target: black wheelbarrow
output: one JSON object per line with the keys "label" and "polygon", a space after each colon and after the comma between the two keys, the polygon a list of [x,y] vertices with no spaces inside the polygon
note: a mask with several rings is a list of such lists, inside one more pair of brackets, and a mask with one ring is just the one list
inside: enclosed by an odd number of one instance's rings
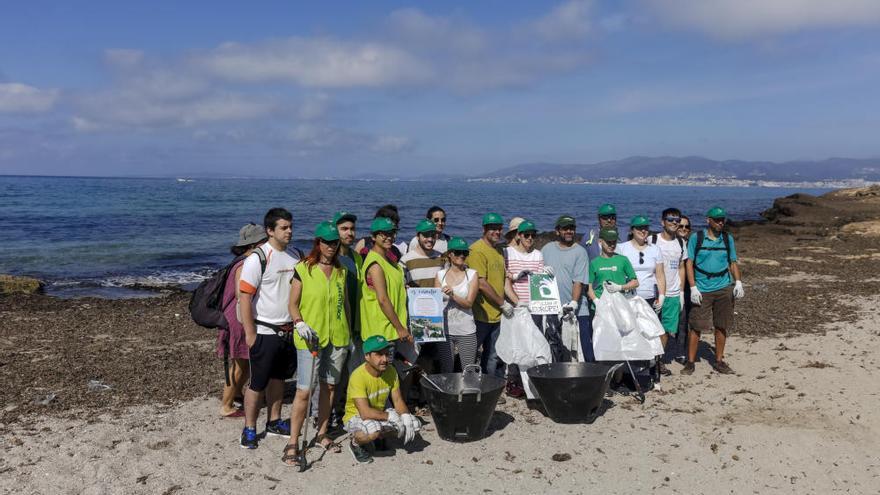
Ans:
{"label": "black wheelbarrow", "polygon": [[600,363],[572,362],[560,362],[540,365],[528,369],[527,374],[549,417],[556,422],[564,423],[575,422],[593,422],[597,416],[608,389],[612,377],[621,364],[612,365]]}
{"label": "black wheelbarrow", "polygon": [[428,395],[428,404],[439,435],[443,440],[459,442],[478,440],[484,437],[500,396],[506,384],[504,379],[481,374],[479,366],[467,366],[462,373],[450,373],[422,375],[422,384]]}

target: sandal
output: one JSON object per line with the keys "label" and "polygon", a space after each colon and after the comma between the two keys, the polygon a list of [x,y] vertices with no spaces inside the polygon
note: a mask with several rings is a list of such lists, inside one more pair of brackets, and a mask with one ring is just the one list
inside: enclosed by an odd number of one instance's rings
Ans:
{"label": "sandal", "polygon": [[[333,453],[341,453],[342,449],[342,445],[332,440],[332,439],[328,434],[318,435],[317,441],[317,445],[326,451]],[[324,443],[326,439],[328,442]]]}
{"label": "sandal", "polygon": [[[294,467],[301,467],[301,458],[300,453],[297,448],[297,445],[293,444],[288,444],[283,448],[282,462],[289,466]],[[293,449],[293,453],[289,452]],[[292,463],[289,461],[295,461]]]}

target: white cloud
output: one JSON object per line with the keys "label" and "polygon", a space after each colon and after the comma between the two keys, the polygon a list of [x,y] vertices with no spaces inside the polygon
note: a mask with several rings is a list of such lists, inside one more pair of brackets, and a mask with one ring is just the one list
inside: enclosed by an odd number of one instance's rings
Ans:
{"label": "white cloud", "polygon": [[141,63],[144,57],[144,52],[140,50],[128,49],[108,49],[104,51],[104,59],[110,65],[122,68],[129,68],[137,66]]}
{"label": "white cloud", "polygon": [[545,39],[552,40],[581,39],[591,32],[591,12],[592,2],[588,0],[571,0],[559,5],[535,23],[534,27],[536,32]]}
{"label": "white cloud", "polygon": [[405,84],[426,80],[431,77],[431,67],[401,48],[378,42],[354,42],[328,38],[305,38],[296,37],[253,45],[226,43],[207,53],[193,58],[193,62],[208,73],[221,78],[234,81],[255,82],[277,81],[293,83],[308,87],[340,88],[361,86],[372,87]]}
{"label": "white cloud", "polygon": [[673,26],[697,30],[716,37],[736,39],[797,31],[806,29],[880,25],[880,1],[874,0],[643,0],[664,22]]}
{"label": "white cloud", "polygon": [[399,136],[384,135],[376,137],[370,148],[373,151],[381,153],[398,153],[411,150],[414,146],[413,142],[410,138]]}
{"label": "white cloud", "polygon": [[59,91],[56,89],[41,89],[31,86],[19,83],[0,83],[0,113],[41,113],[52,109],[59,96]]}

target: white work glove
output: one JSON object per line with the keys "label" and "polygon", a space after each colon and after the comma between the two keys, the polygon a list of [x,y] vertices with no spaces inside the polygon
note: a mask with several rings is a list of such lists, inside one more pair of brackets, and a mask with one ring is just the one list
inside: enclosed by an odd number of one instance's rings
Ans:
{"label": "white work glove", "polygon": [[744,290],[743,285],[741,281],[737,280],[734,287],[733,292],[734,297],[737,299],[744,297]]}
{"label": "white work glove", "polygon": [[681,291],[679,295],[680,311],[684,309],[685,304],[685,300],[684,291]]}
{"label": "white work glove", "polygon": [[665,296],[663,295],[659,295],[656,300],[653,307],[655,313],[660,314],[665,300]]}
{"label": "white work glove", "polygon": [[700,291],[698,290],[696,286],[692,287],[691,288],[691,296],[690,294],[691,303],[695,305],[701,305],[702,299],[702,295]]}
{"label": "white work glove", "polygon": [[606,290],[610,293],[622,292],[623,286],[606,280],[605,285],[605,290]]}
{"label": "white work glove", "polygon": [[555,272],[551,265],[545,265],[543,268],[543,273],[552,277],[555,277]]}
{"label": "white work glove", "polygon": [[513,317],[514,313],[514,308],[509,302],[505,301],[504,302],[500,307],[501,312],[502,312],[505,317],[509,318]]}
{"label": "white work glove", "polygon": [[524,277],[525,277],[532,273],[530,270],[521,270],[512,276],[511,279],[513,281],[517,281]]}
{"label": "white work glove", "polygon": [[398,438],[402,438],[404,434],[405,425],[398,412],[394,408],[390,408],[385,410],[388,416],[387,421],[392,424],[397,432]]}
{"label": "white work glove", "polygon": [[317,334],[308,324],[303,321],[299,321],[301,322],[296,323],[295,328],[298,335],[304,340],[309,343],[318,341]]}
{"label": "white work glove", "polygon": [[401,416],[405,430],[404,444],[410,443],[415,437],[416,433],[420,430],[421,424],[418,418],[411,414],[408,413]]}

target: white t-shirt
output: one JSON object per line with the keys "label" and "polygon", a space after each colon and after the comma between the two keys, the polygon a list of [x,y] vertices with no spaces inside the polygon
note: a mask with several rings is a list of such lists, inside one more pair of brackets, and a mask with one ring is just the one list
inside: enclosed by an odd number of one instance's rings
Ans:
{"label": "white t-shirt", "polygon": [[[534,273],[543,273],[544,265],[543,253],[539,250],[535,249],[529,253],[521,252],[512,247],[505,248],[507,256],[507,269],[508,275],[515,275],[521,271],[528,270]],[[529,277],[527,276],[512,282],[513,289],[520,303],[528,303],[530,300],[530,294]]]}
{"label": "white t-shirt", "polygon": [[656,265],[663,263],[661,252],[657,246],[646,244],[643,250],[639,250],[634,246],[632,241],[618,243],[615,253],[627,256],[635,271],[639,284],[637,291],[637,295],[645,299],[652,299],[656,297],[656,288],[657,282],[655,274]]}
{"label": "white t-shirt", "polygon": [[[261,273],[260,258],[255,253],[247,257],[243,264],[239,287],[242,292],[254,294],[253,303],[253,309],[255,318],[271,324],[285,324],[291,321],[288,308],[290,290],[295,266],[299,260],[285,251],[277,251],[268,242],[257,248],[263,250],[266,255],[267,263],[265,273]],[[256,325],[258,334],[275,334],[274,330],[261,325]]]}
{"label": "white t-shirt", "polygon": [[[445,314],[448,335],[459,336],[470,335],[476,333],[476,328],[472,311],[470,308],[463,308],[456,303],[451,297],[446,309]],[[477,271],[468,268],[465,273],[465,277],[456,285],[452,289],[454,294],[461,298],[467,298],[469,289],[469,285],[471,281],[478,277]],[[436,278],[440,281],[441,285],[446,284],[445,279],[448,269],[443,269],[437,273]]]}
{"label": "white t-shirt", "polygon": [[[657,234],[657,240],[655,245],[659,248],[664,264],[664,270],[666,281],[666,297],[675,297],[679,296],[681,289],[679,275],[679,267],[688,259],[687,244],[682,240],[680,245],[677,237],[670,241],[666,241],[660,234]],[[651,243],[651,236],[647,241]]]}

